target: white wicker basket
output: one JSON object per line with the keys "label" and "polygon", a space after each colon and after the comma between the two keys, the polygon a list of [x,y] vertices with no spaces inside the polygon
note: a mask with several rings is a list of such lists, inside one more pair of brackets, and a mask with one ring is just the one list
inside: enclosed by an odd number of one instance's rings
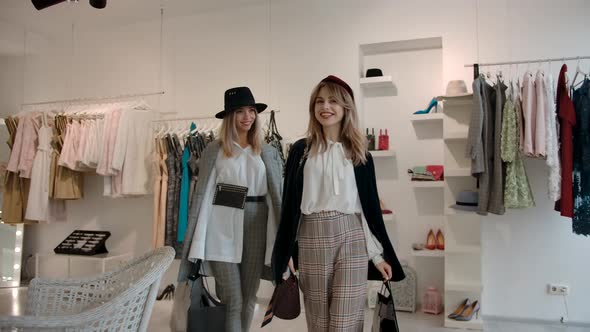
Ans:
{"label": "white wicker basket", "polygon": [[170,247],[162,247],[133,260],[114,271],[95,277],[80,279],[55,280],[36,278],[31,281],[28,290],[25,316],[0,316],[0,331],[86,331],[90,332],[107,331],[146,331],[157,294],[161,278],[170,265],[174,257],[174,250]]}

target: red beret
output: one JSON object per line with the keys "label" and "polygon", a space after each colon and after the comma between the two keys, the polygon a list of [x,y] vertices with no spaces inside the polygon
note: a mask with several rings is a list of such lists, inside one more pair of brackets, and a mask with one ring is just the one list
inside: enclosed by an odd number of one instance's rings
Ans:
{"label": "red beret", "polygon": [[344,81],[341,79],[333,75],[329,75],[320,82],[330,82],[338,85],[344,88],[350,95],[353,101],[354,101],[354,96],[352,88]]}

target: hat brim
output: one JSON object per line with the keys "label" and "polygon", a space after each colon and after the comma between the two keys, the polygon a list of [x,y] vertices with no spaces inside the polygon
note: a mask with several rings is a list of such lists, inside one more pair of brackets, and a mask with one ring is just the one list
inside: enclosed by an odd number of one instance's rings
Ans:
{"label": "hat brim", "polygon": [[258,113],[260,113],[264,111],[268,106],[266,104],[262,103],[257,103],[253,105],[245,105],[237,106],[231,109],[227,110],[223,110],[219,112],[215,115],[216,118],[221,119],[222,119],[227,115],[232,112],[241,107],[248,106],[254,106],[256,109]]}
{"label": "hat brim", "polygon": [[478,207],[477,205],[473,206],[467,205],[462,205],[454,204],[449,207],[455,209],[460,210],[473,212],[477,212],[478,211]]}

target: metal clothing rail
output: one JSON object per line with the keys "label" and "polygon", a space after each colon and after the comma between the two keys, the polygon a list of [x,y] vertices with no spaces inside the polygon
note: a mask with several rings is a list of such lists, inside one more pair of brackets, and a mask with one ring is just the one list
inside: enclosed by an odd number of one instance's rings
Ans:
{"label": "metal clothing rail", "polygon": [[538,59],[530,60],[514,61],[510,61],[490,63],[485,63],[465,64],[464,67],[472,67],[476,66],[476,65],[480,67],[485,66],[496,66],[516,64],[538,63],[547,62],[551,62],[566,61],[575,60],[590,59],[590,55],[588,56],[565,57],[557,58],[552,58]]}
{"label": "metal clothing rail", "polygon": [[[178,122],[182,121],[199,120],[212,120],[210,119],[221,120],[213,116],[209,116],[207,117],[190,117],[178,118],[158,119],[152,120],[152,122]],[[263,113],[259,113],[259,115],[268,115],[272,113],[270,112],[261,112]],[[275,113],[280,113],[280,111],[272,111]]]}
{"label": "metal clothing rail", "polygon": [[165,94],[165,91],[160,91],[156,92],[143,93],[131,94],[125,94],[121,95],[104,97],[92,98],[81,98],[71,99],[57,100],[20,104],[24,106],[43,105],[65,103],[88,103],[104,101],[108,100],[125,99],[131,98],[142,97],[157,95],[161,95]]}

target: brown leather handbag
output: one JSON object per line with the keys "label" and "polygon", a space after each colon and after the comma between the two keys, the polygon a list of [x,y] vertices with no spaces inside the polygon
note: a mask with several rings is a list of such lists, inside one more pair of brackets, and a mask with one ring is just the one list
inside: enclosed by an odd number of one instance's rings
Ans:
{"label": "brown leather handbag", "polygon": [[278,285],[275,288],[265,314],[261,327],[264,327],[272,321],[273,316],[286,320],[291,320],[297,318],[301,312],[298,280],[294,273],[291,273],[289,278]]}

